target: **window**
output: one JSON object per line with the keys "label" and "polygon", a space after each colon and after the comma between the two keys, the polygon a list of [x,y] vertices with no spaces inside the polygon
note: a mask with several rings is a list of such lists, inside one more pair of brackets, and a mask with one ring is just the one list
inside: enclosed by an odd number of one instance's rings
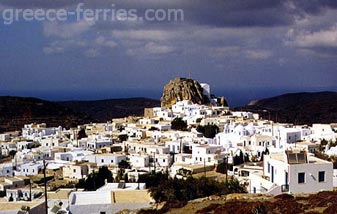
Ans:
{"label": "window", "polygon": [[113,163],[113,160],[111,160],[111,163]]}
{"label": "window", "polygon": [[101,159],[101,163],[104,163],[104,159]]}
{"label": "window", "polygon": [[318,177],[318,181],[321,182],[325,182],[325,171],[319,171]]}
{"label": "window", "polygon": [[73,169],[73,172],[76,173],[76,169]]}
{"label": "window", "polygon": [[303,172],[299,173],[298,174],[298,183],[305,183],[305,173]]}

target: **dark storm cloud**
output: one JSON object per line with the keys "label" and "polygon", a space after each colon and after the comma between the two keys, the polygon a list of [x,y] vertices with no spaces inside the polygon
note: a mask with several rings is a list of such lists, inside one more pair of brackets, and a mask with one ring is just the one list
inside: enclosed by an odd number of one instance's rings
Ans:
{"label": "dark storm cloud", "polygon": [[337,8],[337,1],[335,0],[295,0],[297,1],[292,1],[295,6],[297,9],[309,14],[318,14],[322,12],[326,9],[333,9]]}

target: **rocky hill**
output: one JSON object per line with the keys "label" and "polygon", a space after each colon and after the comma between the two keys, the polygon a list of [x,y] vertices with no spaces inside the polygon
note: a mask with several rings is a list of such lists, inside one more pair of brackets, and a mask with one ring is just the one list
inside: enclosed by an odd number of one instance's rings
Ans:
{"label": "rocky hill", "polygon": [[177,78],[173,80],[172,80],[164,87],[163,94],[161,98],[161,106],[164,107],[170,107],[178,101],[186,100],[190,100],[192,102],[198,104],[205,104],[209,103],[209,99],[203,93],[203,89],[199,83],[195,80],[184,78]]}
{"label": "rocky hill", "polygon": [[296,93],[286,94],[270,98],[252,101],[247,105],[242,107],[234,108],[237,110],[243,110],[250,111],[258,113],[263,117],[267,119],[269,118],[269,113],[272,120],[279,122],[293,123],[298,124],[327,123],[333,123],[337,122],[337,92],[318,92],[314,93]]}

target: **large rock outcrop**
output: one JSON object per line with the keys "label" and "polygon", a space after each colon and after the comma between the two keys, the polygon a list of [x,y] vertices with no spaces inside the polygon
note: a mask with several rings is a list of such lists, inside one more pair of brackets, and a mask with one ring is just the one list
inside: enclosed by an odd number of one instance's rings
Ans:
{"label": "large rock outcrop", "polygon": [[161,98],[161,106],[164,107],[170,107],[174,104],[179,101],[185,100],[189,100],[194,103],[199,104],[205,104],[209,103],[209,101],[208,97],[203,94],[203,89],[200,84],[196,81],[192,79],[182,78],[177,78],[173,80],[172,80],[164,87],[163,94]]}

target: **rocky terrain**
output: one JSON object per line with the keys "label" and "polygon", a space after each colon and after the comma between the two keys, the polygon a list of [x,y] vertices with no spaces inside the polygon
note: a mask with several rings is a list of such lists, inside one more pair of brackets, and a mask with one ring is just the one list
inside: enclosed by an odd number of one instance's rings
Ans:
{"label": "rocky terrain", "polygon": [[184,78],[177,78],[173,80],[172,80],[166,85],[165,86],[163,90],[163,94],[161,98],[161,106],[164,107],[170,107],[178,101],[187,100],[189,100],[194,103],[199,104],[205,104],[209,103],[209,99],[203,94],[203,89],[199,83],[195,80]]}
{"label": "rocky terrain", "polygon": [[[315,214],[313,213],[335,214],[337,210],[337,191],[331,192],[325,191],[314,194],[293,195],[283,194],[277,196],[257,194],[233,194],[221,196],[211,196],[190,201],[186,204],[182,204],[178,202],[174,203],[159,204],[159,210],[144,210],[138,211],[138,213],[145,214],[159,213],[182,214],[188,213],[191,214],[202,214],[207,213],[212,214],[250,214],[285,214],[306,213]],[[136,213],[134,212],[123,212],[126,213]]]}
{"label": "rocky terrain", "polygon": [[268,119],[270,113],[270,116],[273,121],[289,123],[300,124],[325,123],[337,123],[337,92],[317,92],[315,93],[296,93],[286,94],[270,98],[252,101],[248,105],[241,107],[235,108],[235,110],[242,110],[255,112],[260,114],[263,118]]}

